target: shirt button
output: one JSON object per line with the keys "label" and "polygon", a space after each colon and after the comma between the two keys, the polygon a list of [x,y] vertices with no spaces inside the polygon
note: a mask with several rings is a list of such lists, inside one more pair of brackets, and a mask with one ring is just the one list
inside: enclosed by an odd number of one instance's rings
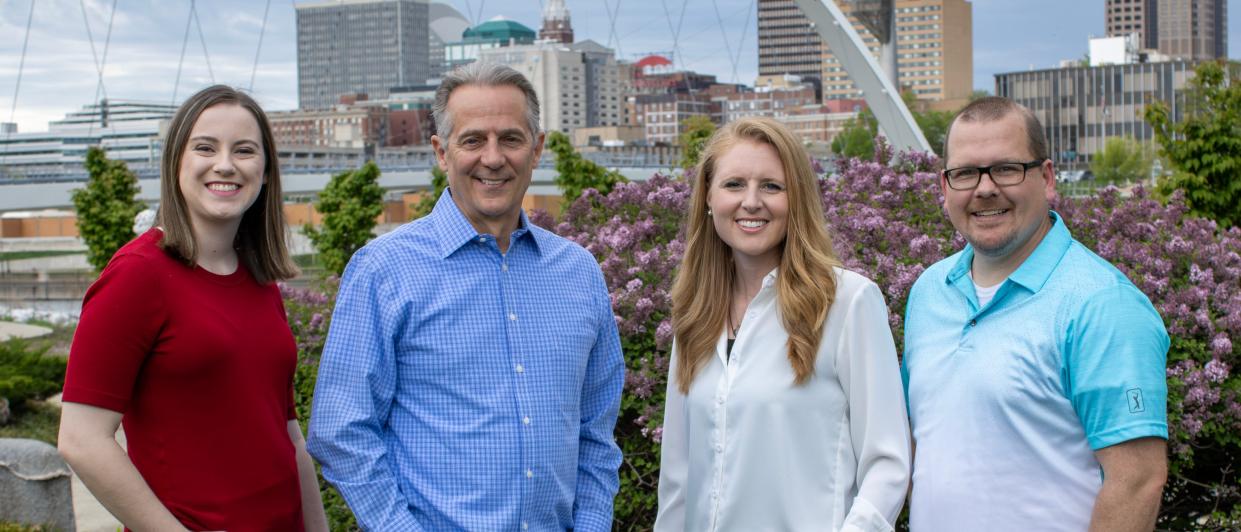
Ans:
{"label": "shirt button", "polygon": [[717,404],[723,404],[725,400],[723,396],[717,396],[716,401]]}
{"label": "shirt button", "polygon": [[533,477],[533,473],[532,470],[528,469],[526,471],[526,476],[527,478],[531,478]]}
{"label": "shirt button", "polygon": [[527,425],[530,424],[531,421],[529,417],[523,417],[522,422]]}
{"label": "shirt button", "polygon": [[518,373],[523,373],[524,369],[523,365],[519,364],[518,363],[515,367],[515,371]]}
{"label": "shirt button", "polygon": [[508,270],[508,268],[507,263],[502,263],[501,268],[503,272],[507,272]]}
{"label": "shirt button", "polygon": [[516,321],[517,319],[517,315],[514,313],[510,313],[508,316],[509,320],[512,321]]}
{"label": "shirt button", "polygon": [[723,451],[723,445],[721,444],[716,444],[715,449],[717,453],[719,453]]}
{"label": "shirt button", "polygon": [[969,322],[969,326],[972,327],[976,326],[976,320],[972,320]]}
{"label": "shirt button", "polygon": [[522,529],[524,530],[528,530],[529,526],[528,527],[528,522],[524,521],[521,524]]}
{"label": "shirt button", "polygon": [[485,243],[486,241],[486,237],[480,236],[478,240],[479,243]]}

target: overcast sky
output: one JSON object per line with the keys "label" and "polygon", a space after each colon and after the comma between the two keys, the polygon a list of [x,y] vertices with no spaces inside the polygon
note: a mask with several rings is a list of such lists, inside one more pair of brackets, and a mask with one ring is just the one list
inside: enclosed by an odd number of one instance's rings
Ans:
{"label": "overcast sky", "polygon": [[[46,130],[46,123],[97,99],[97,71],[87,27],[93,36],[96,55],[101,56],[114,1],[117,6],[103,73],[103,86],[109,98],[174,102],[215,81],[247,88],[254,73],[253,93],[268,110],[296,108],[296,32],[293,0],[271,0],[261,47],[259,41],[267,0],[213,0],[197,2],[197,24],[191,23],[188,41],[184,40],[190,12],[190,0],[36,0],[20,87],[17,83],[22,44],[32,0],[0,0],[0,121],[16,121],[23,132]],[[716,75],[720,80],[752,84],[757,72],[755,0],[567,0],[577,40],[589,38],[618,49],[619,57],[632,60],[653,52],[675,52],[677,66]],[[973,0],[974,87],[992,91],[993,73],[1056,66],[1060,60],[1083,57],[1089,37],[1103,35],[1103,0]],[[481,21],[501,14],[538,30],[542,0],[447,0],[470,20]],[[1228,0],[1230,57],[1241,53],[1237,43],[1241,36],[1241,0]],[[184,62],[180,61],[184,41]]]}

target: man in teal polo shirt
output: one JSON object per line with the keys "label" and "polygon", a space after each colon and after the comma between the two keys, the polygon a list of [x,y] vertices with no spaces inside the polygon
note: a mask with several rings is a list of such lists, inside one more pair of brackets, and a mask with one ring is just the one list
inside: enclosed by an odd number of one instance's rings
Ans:
{"label": "man in teal polo shirt", "polygon": [[1152,530],[1166,477],[1166,353],[1170,343],[1161,319],[1146,297],[1118,270],[1072,238],[1069,228],[1048,204],[1055,195],[1055,176],[1041,125],[1029,110],[1007,99],[994,97],[977,100],[961,111],[950,126],[941,181],[945,212],[969,244],[960,252],[930,267],[914,285],[908,300],[903,371],[915,446],[910,522],[913,531],[1057,531]]}

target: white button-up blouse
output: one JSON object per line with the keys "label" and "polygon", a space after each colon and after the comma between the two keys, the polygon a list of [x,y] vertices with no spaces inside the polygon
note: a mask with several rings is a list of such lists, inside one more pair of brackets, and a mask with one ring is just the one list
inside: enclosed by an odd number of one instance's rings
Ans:
{"label": "white button-up blouse", "polygon": [[656,531],[891,531],[905,499],[910,473],[910,439],[902,383],[884,299],[878,287],[860,274],[837,268],[837,295],[827,316],[811,380],[797,387],[787,355],[787,334],[780,322],[774,271],[768,274],[748,309],[730,356],[726,357],[727,331],[721,331],[715,355],[693,381],[687,397],[675,387],[676,345],[673,349],[662,438],[662,456]]}

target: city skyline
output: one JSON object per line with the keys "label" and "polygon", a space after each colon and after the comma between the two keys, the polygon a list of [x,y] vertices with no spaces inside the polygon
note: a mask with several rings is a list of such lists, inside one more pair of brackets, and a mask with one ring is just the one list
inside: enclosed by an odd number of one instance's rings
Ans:
{"label": "city skyline", "polygon": [[[215,81],[245,87],[254,79],[253,94],[270,111],[297,107],[296,29],[293,2],[271,2],[256,70],[254,66],[265,4],[232,0],[197,5],[198,25],[190,24],[179,83],[174,84],[191,4],[170,6],[168,2],[126,0],[118,3],[104,73],[104,84],[108,98],[174,102]],[[757,73],[756,26],[753,0],[649,0],[636,2],[567,0],[577,41],[589,39],[617,49],[619,58],[631,61],[649,53],[676,51],[676,67],[715,75],[722,81],[752,84]],[[44,0],[37,2],[14,118],[22,132],[45,131],[48,123],[95,100],[97,77],[84,19],[89,19],[97,53],[101,55],[112,3],[105,0]],[[1035,3],[973,0],[974,88],[993,91],[995,73],[1057,66],[1060,60],[1082,58],[1088,47],[1087,38],[1105,35],[1103,0],[1085,6],[1066,0]],[[14,0],[0,4],[0,65],[0,123],[9,121],[30,2]],[[475,24],[500,15],[537,29],[541,21],[542,0],[520,0],[499,5],[483,1],[453,0],[448,2]],[[1241,32],[1236,15],[1229,20],[1229,56],[1235,56]],[[675,45],[665,7],[674,26],[683,5],[686,13]],[[617,15],[614,33],[607,12],[610,7]],[[1241,0],[1227,1],[1234,14]]]}

